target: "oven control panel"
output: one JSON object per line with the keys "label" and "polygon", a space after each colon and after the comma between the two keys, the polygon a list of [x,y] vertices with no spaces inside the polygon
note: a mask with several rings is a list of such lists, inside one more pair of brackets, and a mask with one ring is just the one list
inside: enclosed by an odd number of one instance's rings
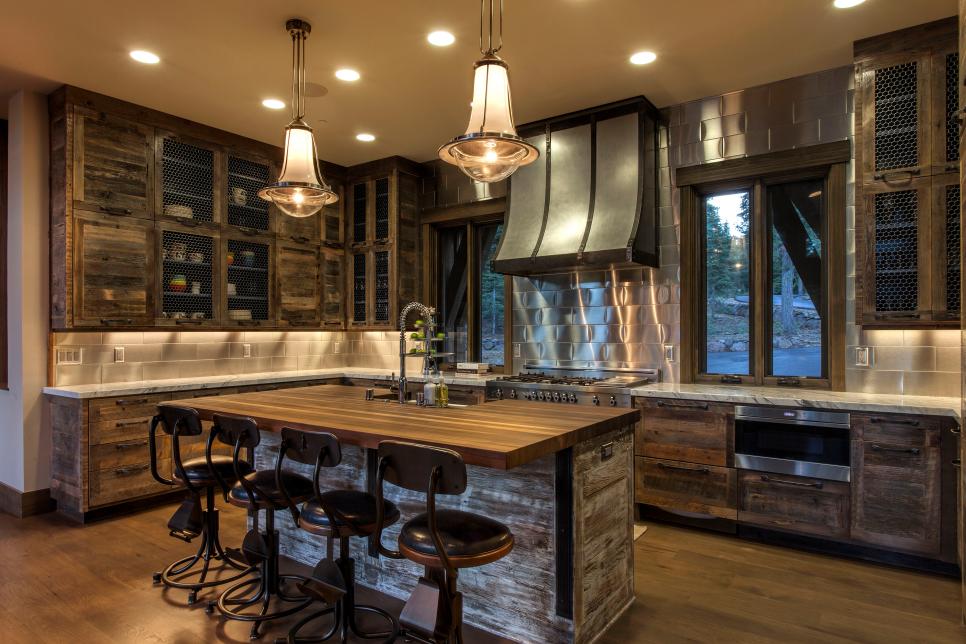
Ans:
{"label": "oven control panel", "polygon": [[627,407],[631,404],[630,395],[622,393],[609,393],[574,391],[564,391],[552,389],[532,388],[516,388],[496,386],[489,386],[487,390],[487,400],[519,400],[557,404],[581,404],[598,406]]}

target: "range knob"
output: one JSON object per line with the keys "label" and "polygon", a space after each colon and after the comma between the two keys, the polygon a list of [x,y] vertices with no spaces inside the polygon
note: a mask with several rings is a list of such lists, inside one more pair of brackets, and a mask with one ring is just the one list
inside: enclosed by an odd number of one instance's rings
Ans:
{"label": "range knob", "polygon": [[560,394],[558,392],[554,392],[553,391],[552,396],[554,402],[559,402],[560,398]]}
{"label": "range knob", "polygon": [[538,391],[536,395],[536,398],[541,401],[545,400],[544,399],[544,394],[542,391]]}
{"label": "range knob", "polygon": [[569,399],[570,403],[577,403],[577,398],[575,394],[574,393],[570,393],[569,395]]}
{"label": "range knob", "polygon": [[502,388],[498,388],[496,392],[496,397],[498,400],[502,400],[504,396]]}
{"label": "range knob", "polygon": [[612,395],[610,396],[609,405],[612,407],[616,407],[617,404],[616,397]]}
{"label": "range knob", "polygon": [[517,395],[516,390],[511,389],[509,393],[509,398],[512,399],[516,399],[517,397]]}
{"label": "range knob", "polygon": [[599,397],[595,394],[593,397],[592,401],[595,406],[599,406],[600,402],[600,401]]}

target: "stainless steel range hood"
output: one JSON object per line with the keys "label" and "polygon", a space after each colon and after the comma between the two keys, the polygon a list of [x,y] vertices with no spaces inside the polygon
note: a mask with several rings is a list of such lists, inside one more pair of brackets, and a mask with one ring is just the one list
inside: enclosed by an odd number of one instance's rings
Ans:
{"label": "stainless steel range hood", "polygon": [[494,264],[494,271],[516,275],[529,275],[592,267],[616,267],[630,265],[658,266],[657,232],[658,140],[659,112],[646,98],[638,97],[518,127],[520,135],[542,152],[537,161],[518,170],[510,179],[505,230]]}

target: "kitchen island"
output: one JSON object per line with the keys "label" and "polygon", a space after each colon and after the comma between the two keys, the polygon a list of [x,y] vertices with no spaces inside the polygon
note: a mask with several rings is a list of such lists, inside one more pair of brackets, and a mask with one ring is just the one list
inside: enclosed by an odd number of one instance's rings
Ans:
{"label": "kitchen island", "polygon": [[[323,471],[321,485],[325,487],[367,489],[375,478],[375,449],[382,440],[405,440],[450,448],[460,453],[468,465],[468,490],[462,497],[440,497],[440,504],[492,517],[508,525],[516,538],[513,553],[499,561],[461,573],[465,621],[493,633],[522,642],[591,642],[633,602],[632,478],[633,434],[640,412],[634,409],[586,407],[549,408],[537,402],[497,401],[471,407],[423,408],[387,400],[366,401],[360,387],[322,386],[171,401],[161,404],[194,407],[206,421],[219,413],[251,416],[263,431],[263,441],[255,456],[258,469],[273,466],[277,452],[277,432],[284,427],[333,432],[343,444],[343,464]],[[363,540],[352,540],[352,556],[357,560],[357,582],[406,600],[421,573],[421,568],[407,561],[376,557]],[[283,555],[312,566],[325,555],[324,541],[296,528],[292,522],[280,516]],[[422,510],[423,496],[389,487],[386,495],[399,504],[404,520]],[[385,543],[392,544],[399,530],[400,523],[385,532]]]}

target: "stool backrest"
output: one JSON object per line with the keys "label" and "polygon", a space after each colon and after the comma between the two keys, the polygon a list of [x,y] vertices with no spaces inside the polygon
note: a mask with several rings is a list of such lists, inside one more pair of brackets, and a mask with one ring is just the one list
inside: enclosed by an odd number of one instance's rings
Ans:
{"label": "stool backrest", "polygon": [[163,432],[169,435],[176,433],[181,436],[196,436],[201,434],[203,430],[198,412],[192,408],[185,408],[163,405],[158,407],[158,415],[161,421],[160,424]]}
{"label": "stool backrest", "polygon": [[148,443],[149,447],[151,474],[156,480],[165,485],[174,485],[175,481],[163,477],[158,470],[158,461],[156,441],[156,433],[159,426],[165,434],[171,437],[172,453],[175,469],[183,485],[191,492],[197,491],[186,475],[181,458],[179,437],[201,435],[203,431],[199,414],[195,409],[162,405],[158,407],[158,412],[153,418],[150,426]]}
{"label": "stool backrest", "polygon": [[223,494],[227,501],[229,488],[227,483],[212,463],[211,444],[216,439],[223,443],[233,447],[232,458],[235,477],[244,488],[253,502],[258,497],[265,495],[245,477],[241,465],[241,450],[246,448],[254,465],[254,449],[259,445],[261,437],[257,424],[252,418],[239,416],[215,414],[213,418],[213,425],[206,455],[209,467],[223,490]]}
{"label": "stool backrest", "polygon": [[378,448],[378,457],[384,480],[392,484],[413,491],[428,492],[433,471],[438,469],[438,479],[435,494],[460,495],[466,490],[467,480],[466,468],[462,458],[457,452],[443,448],[399,441],[382,441]]}
{"label": "stool backrest", "polygon": [[325,432],[311,432],[290,428],[282,428],[281,439],[275,471],[276,477],[276,486],[283,494],[296,525],[300,515],[300,511],[285,485],[283,474],[283,461],[287,458],[297,462],[314,466],[312,477],[313,492],[317,503],[330,518],[334,525],[338,519],[345,523],[345,517],[338,514],[323,501],[319,484],[321,467],[337,467],[342,461],[341,447],[338,439],[335,435]]}

